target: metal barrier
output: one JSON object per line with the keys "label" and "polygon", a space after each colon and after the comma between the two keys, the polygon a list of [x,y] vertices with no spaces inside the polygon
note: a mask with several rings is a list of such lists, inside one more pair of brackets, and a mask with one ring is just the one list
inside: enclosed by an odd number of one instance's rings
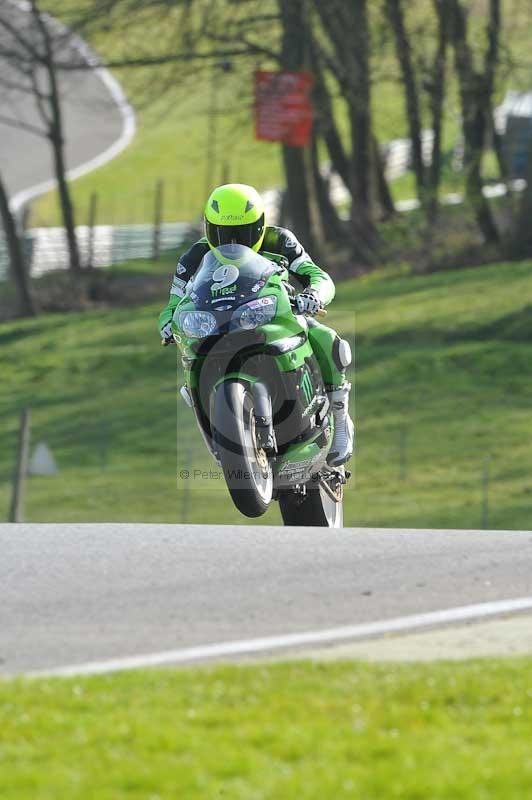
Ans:
{"label": "metal barrier", "polygon": [[[90,228],[86,226],[77,226],[76,231],[82,266],[105,267],[135,259],[148,259],[157,257],[158,253],[180,247],[186,239],[187,233],[190,229],[190,223],[161,223],[159,230],[150,224],[138,225],[122,225],[118,226],[100,225]],[[24,245],[30,277],[36,277],[51,271],[68,269],[69,259],[64,228],[33,228],[24,233]],[[0,280],[6,280],[9,266],[7,249],[4,235],[0,230]]]}

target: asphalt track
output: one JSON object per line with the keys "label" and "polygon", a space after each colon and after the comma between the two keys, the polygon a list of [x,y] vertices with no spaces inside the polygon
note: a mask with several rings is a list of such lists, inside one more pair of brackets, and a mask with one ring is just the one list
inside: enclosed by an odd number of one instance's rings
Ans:
{"label": "asphalt track", "polygon": [[[43,525],[0,525],[0,674],[28,672],[81,672],[97,672],[153,664],[196,662],[226,655],[242,655],[255,650],[262,653],[302,644],[326,644],[340,635],[341,642],[419,627],[516,611],[532,613],[532,532],[341,530],[125,524]],[[311,633],[308,642],[299,635]]]}
{"label": "asphalt track", "polygon": [[[59,85],[64,118],[66,161],[69,170],[88,164],[101,157],[103,153],[110,151],[109,158],[125,146],[134,133],[134,121],[131,110],[105,70],[95,71],[80,71],[59,74]],[[16,127],[0,124],[0,170],[12,200],[22,192],[49,180],[54,175],[51,149],[46,139]],[[2,89],[1,102],[3,115],[30,125],[43,127],[32,96],[19,91]],[[24,31],[28,24],[29,14],[11,1],[7,6],[13,21],[19,29]],[[85,53],[83,42],[77,42],[78,53]],[[3,77],[21,81],[15,73]],[[88,59],[92,55],[87,51]],[[21,205],[15,201],[15,207]]]}

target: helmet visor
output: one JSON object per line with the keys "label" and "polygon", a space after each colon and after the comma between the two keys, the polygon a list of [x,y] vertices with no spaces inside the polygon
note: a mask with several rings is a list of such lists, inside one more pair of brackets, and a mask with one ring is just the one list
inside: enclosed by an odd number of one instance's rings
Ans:
{"label": "helmet visor", "polygon": [[206,221],[206,235],[208,240],[211,245],[217,247],[228,244],[238,244],[253,248],[261,238],[264,228],[264,215],[263,215],[255,222],[243,225],[220,225]]}

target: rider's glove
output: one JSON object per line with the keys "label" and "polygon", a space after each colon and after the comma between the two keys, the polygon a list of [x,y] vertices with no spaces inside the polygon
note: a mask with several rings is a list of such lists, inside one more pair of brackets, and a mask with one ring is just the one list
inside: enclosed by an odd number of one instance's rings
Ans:
{"label": "rider's glove", "polygon": [[175,344],[175,341],[172,330],[171,322],[168,322],[160,331],[161,340],[164,346]]}
{"label": "rider's glove", "polygon": [[318,314],[322,307],[322,305],[316,293],[312,290],[305,290],[305,291],[296,295],[295,300],[297,310],[299,314],[308,314],[314,316]]}

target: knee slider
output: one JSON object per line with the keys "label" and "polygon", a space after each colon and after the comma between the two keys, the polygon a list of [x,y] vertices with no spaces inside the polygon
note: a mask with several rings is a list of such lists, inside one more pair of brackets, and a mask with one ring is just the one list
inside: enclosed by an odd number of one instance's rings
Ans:
{"label": "knee slider", "polygon": [[333,358],[336,366],[339,370],[343,370],[349,366],[352,362],[352,354],[350,345],[348,341],[340,338],[341,337],[336,337],[333,347]]}

